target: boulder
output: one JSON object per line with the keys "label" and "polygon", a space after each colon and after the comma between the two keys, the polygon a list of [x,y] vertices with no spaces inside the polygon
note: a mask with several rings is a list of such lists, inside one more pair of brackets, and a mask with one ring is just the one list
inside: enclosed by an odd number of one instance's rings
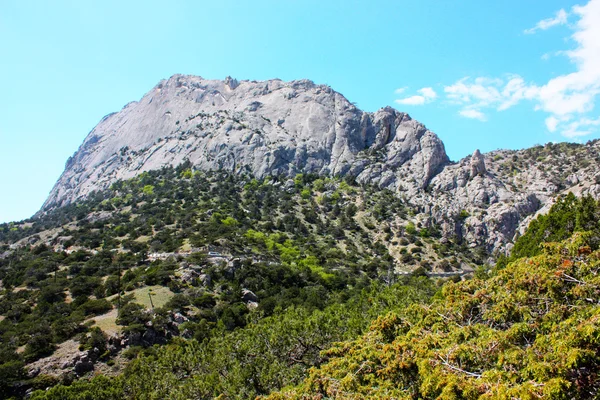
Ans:
{"label": "boulder", "polygon": [[245,302],[258,302],[258,297],[251,291],[247,289],[243,289],[242,292],[242,300]]}

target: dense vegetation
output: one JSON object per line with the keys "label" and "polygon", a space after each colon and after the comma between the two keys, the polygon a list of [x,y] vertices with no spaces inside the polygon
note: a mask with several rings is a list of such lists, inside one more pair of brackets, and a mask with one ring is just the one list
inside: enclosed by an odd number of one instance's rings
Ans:
{"label": "dense vegetation", "polygon": [[600,236],[600,211],[595,200],[589,195],[579,199],[573,193],[558,197],[548,213],[540,216],[531,222],[525,234],[517,239],[511,254],[511,259],[533,256],[542,253],[541,243],[562,241],[568,238],[576,231],[589,231],[593,233],[592,239],[594,248],[598,245],[597,241]]}
{"label": "dense vegetation", "polygon": [[[60,382],[70,383],[88,370],[59,375],[43,369],[36,378],[27,379],[36,360],[52,355],[68,338],[79,342],[81,351],[90,351],[91,358],[119,372],[114,357],[136,358],[136,354],[170,342],[176,336],[208,342],[269,315],[281,315],[290,308],[308,313],[343,304],[378,285],[391,286],[403,277],[397,271],[442,269],[449,270],[460,263],[473,263],[485,256],[480,250],[467,251],[458,243],[439,244],[436,240],[437,228],[416,217],[416,212],[390,192],[356,185],[352,181],[299,175],[293,179],[281,178],[255,179],[218,173],[197,173],[186,165],[145,173],[134,179],[115,183],[107,192],[92,194],[86,201],[64,207],[28,221],[0,225],[0,279],[3,285],[0,300],[0,390],[5,395],[22,393],[27,387],[42,388]],[[93,319],[99,316],[110,324],[107,333],[97,329]],[[124,348],[108,337],[116,332],[126,340]],[[334,335],[318,345],[320,350],[333,341],[347,337]],[[429,293],[428,283],[418,290]],[[368,318],[358,324],[365,327]]]}
{"label": "dense vegetation", "polygon": [[[486,253],[454,242],[439,244],[437,229],[392,193],[338,179],[299,175],[295,179],[238,177],[219,173],[197,173],[184,164],[117,183],[109,190],[26,222],[0,225],[0,397],[23,396],[27,389],[43,389],[32,394],[32,399],[124,399],[253,398],[260,395],[275,398],[538,398],[594,398],[598,390],[598,328],[600,207],[592,198],[569,195],[558,200],[547,215],[538,217],[516,242],[512,255],[491,270],[480,268],[473,279],[434,282],[425,275],[430,270],[451,270],[461,263],[482,264]],[[62,375],[30,371],[39,358],[49,356],[70,338],[108,374],[94,377],[89,369],[65,371]],[[111,334],[93,320],[112,316]]]}
{"label": "dense vegetation", "polygon": [[374,286],[358,291],[344,302],[331,305],[322,310],[310,310],[304,307],[293,307],[277,315],[254,321],[244,328],[200,342],[194,340],[178,341],[142,354],[127,367],[124,374],[109,380],[99,377],[87,382],[80,382],[69,387],[58,386],[45,393],[38,392],[33,399],[172,399],[213,398],[223,394],[227,398],[253,398],[258,395],[266,394],[290,384],[299,383],[310,367],[318,366],[325,360],[320,353],[334,342],[355,337],[364,331],[370,321],[379,314],[394,310],[398,312],[413,302],[427,300],[436,289],[426,277],[414,277],[388,287]]}
{"label": "dense vegetation", "polygon": [[358,339],[337,344],[322,353],[330,359],[327,364],[310,372],[310,376],[299,386],[271,396],[272,399],[291,398],[351,398],[438,399],[515,398],[592,399],[599,395],[600,350],[600,252],[590,250],[590,233],[577,233],[564,242],[546,244],[541,255],[517,260],[488,280],[475,279],[445,285],[437,299],[431,305],[413,305],[404,313],[391,313],[375,320],[368,333]]}

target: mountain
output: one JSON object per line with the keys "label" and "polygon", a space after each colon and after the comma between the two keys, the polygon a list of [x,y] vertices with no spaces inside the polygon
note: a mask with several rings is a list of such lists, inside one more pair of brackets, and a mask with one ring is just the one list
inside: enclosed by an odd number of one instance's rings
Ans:
{"label": "mountain", "polygon": [[135,177],[144,172],[190,160],[196,170],[210,171],[223,170],[238,174],[249,173],[258,178],[280,175],[294,176],[299,173],[350,176],[358,182],[392,190],[419,210],[421,222],[426,226],[441,225],[444,240],[464,240],[472,247],[484,246],[488,252],[506,252],[516,233],[522,230],[537,211],[548,207],[556,195],[564,191],[599,194],[600,188],[596,183],[598,143],[582,146],[564,144],[540,146],[520,151],[497,151],[482,155],[478,150],[456,163],[450,161],[441,140],[424,126],[406,114],[387,107],[372,113],[361,111],[344,97],[327,86],[304,80],[285,82],[279,80],[239,82],[229,77],[223,81],[207,80],[195,76],[175,75],[158,84],[139,101],[127,104],[120,112],[107,115],[88,135],[76,153],[67,161],[65,169],[42,208],[43,212],[83,199],[94,191],[105,189],[118,180]]}
{"label": "mountain", "polygon": [[[286,83],[278,80],[260,82],[238,81],[229,78],[224,81],[205,80],[199,77],[175,75],[168,80],[160,82],[138,102],[129,103],[120,112],[106,116],[90,133],[74,156],[68,161],[64,172],[45,203],[44,208],[67,204],[97,189],[104,189],[117,179],[131,178],[142,172],[190,160],[198,170],[227,170],[235,173],[248,172],[260,179],[268,175],[294,175],[301,172],[329,175],[352,175],[362,182],[376,183],[383,187],[399,186],[401,177],[407,181],[402,184],[413,189],[425,187],[436,173],[449,162],[442,143],[437,136],[406,114],[386,107],[375,113],[364,113],[331,88],[304,80]],[[410,161],[419,167],[410,167]]]}
{"label": "mountain", "polygon": [[0,398],[62,399],[233,398],[331,398],[476,398],[480,396],[589,398],[599,392],[598,323],[600,215],[597,142],[548,144],[518,151],[475,152],[457,163],[449,161],[441,141],[421,124],[390,108],[365,114],[329,88],[308,82],[224,82],[177,76],[163,82],[141,100],[102,120],[74,155],[42,211],[29,220],[0,224]]}

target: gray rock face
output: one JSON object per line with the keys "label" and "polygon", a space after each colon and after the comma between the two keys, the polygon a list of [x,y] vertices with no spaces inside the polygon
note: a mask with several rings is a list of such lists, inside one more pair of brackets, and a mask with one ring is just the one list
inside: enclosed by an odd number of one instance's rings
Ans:
{"label": "gray rock face", "polygon": [[64,205],[86,196],[92,191],[107,188],[114,180],[131,178],[142,172],[180,163],[188,158],[198,169],[207,170],[225,169],[235,173],[249,172],[258,177],[281,174],[293,175],[302,172],[336,175],[354,174],[361,181],[388,187],[405,187],[413,191],[426,187],[433,176],[449,162],[443,144],[437,136],[405,114],[388,107],[373,113],[363,112],[331,88],[305,80],[286,82],[275,80],[261,82],[237,81],[229,77],[225,81],[205,80],[199,77],[176,75],[157,85],[138,102],[129,103],[120,112],[108,115],[91,131],[75,155],[68,160],[65,170],[44,205],[44,209]]}
{"label": "gray rock face", "polygon": [[477,148],[471,157],[471,163],[470,161],[471,169],[471,178],[478,176],[484,176],[486,172],[485,163],[484,159],[482,155]]}
{"label": "gray rock face", "polygon": [[[523,229],[537,211],[550,203],[557,194],[570,190],[600,196],[598,164],[599,143],[584,145],[579,153],[568,146],[550,145],[519,151],[499,151],[483,154],[478,151],[456,163],[450,162],[440,139],[423,125],[403,113],[389,107],[370,113],[361,111],[340,94],[328,87],[305,80],[286,82],[274,80],[260,82],[236,80],[228,76],[225,81],[207,80],[193,76],[176,75],[159,83],[139,101],[127,104],[120,112],[107,115],[88,135],[79,149],[67,162],[65,170],[54,187],[41,212],[84,198],[92,191],[104,189],[117,180],[131,178],[143,172],[190,160],[200,170],[227,170],[233,173],[250,173],[259,178],[281,174],[291,176],[301,172],[329,175],[352,175],[360,182],[394,190],[398,196],[421,211],[420,219],[428,226],[437,225],[445,238],[464,240],[471,246],[483,246],[489,251],[505,251],[517,231]],[[200,281],[208,281],[210,277],[201,274]]]}

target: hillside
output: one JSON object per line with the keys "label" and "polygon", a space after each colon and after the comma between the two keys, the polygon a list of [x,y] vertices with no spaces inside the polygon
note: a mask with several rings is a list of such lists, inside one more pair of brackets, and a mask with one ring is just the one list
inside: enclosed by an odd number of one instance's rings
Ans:
{"label": "hillside", "polygon": [[[166,344],[177,337],[212,340],[258,320],[297,309],[305,319],[315,310],[335,309],[339,313],[341,304],[346,304],[343,318],[353,325],[319,339],[318,349],[336,340],[348,337],[344,330],[357,334],[386,305],[365,303],[364,290],[377,292],[380,287],[426,294],[432,291],[432,283],[423,277],[418,286],[403,285],[414,270],[419,276],[452,277],[471,272],[488,257],[483,249],[469,249],[459,242],[441,241],[439,227],[423,225],[416,211],[388,191],[346,180],[299,174],[292,179],[281,177],[256,178],[219,173],[192,172],[189,163],[145,173],[133,179],[114,183],[107,191],[92,193],[86,201],[74,203],[25,222],[0,225],[0,338],[8,382],[29,382],[22,387],[43,387],[97,373],[116,374],[143,349]],[[358,302],[364,310],[354,315],[348,302]],[[306,356],[319,354],[314,348]]]}
{"label": "hillside", "polygon": [[[333,268],[303,263],[308,257],[284,260],[297,237],[278,249],[280,261],[251,263],[230,270],[225,263],[211,266],[208,260],[200,261],[201,269],[211,275],[212,284],[184,285],[173,272],[166,284],[176,295],[153,286],[157,304],[131,296],[120,309],[119,323],[124,331],[125,348],[114,351],[115,341],[108,341],[97,329],[83,329],[77,337],[89,354],[104,344],[107,350],[94,364],[99,377],[78,369],[59,376],[42,375],[24,381],[24,372],[18,373],[18,360],[32,356],[30,344],[23,354],[2,358],[3,394],[22,386],[38,389],[54,388],[33,393],[32,399],[127,399],[252,398],[259,396],[278,398],[549,398],[589,399],[597,397],[600,362],[598,358],[598,281],[600,230],[600,205],[589,196],[580,199],[572,195],[559,198],[548,214],[537,218],[515,244],[515,254],[491,270],[479,269],[471,279],[433,282],[421,273],[394,277],[396,282],[390,283],[388,274],[370,275],[369,268]],[[134,294],[148,294],[145,279],[165,263],[153,263],[150,268],[133,267],[128,270],[138,279],[125,280]],[[37,308],[41,306],[48,312],[47,288],[50,282],[43,280],[33,315],[40,318]],[[245,237],[259,247],[255,229]],[[73,312],[73,320],[91,300],[87,300]],[[1,354],[9,355],[11,348],[4,346]],[[28,296],[20,289],[11,296]],[[66,308],[57,299],[52,307]],[[252,298],[242,288],[252,288]],[[0,328],[10,327],[4,318]],[[65,286],[77,277],[68,277]],[[31,285],[29,295],[37,290]]]}
{"label": "hillside", "polygon": [[401,314],[389,314],[374,321],[367,334],[356,340],[337,344],[323,353],[328,362],[319,369],[311,370],[310,375],[300,386],[268,397],[272,399],[311,398],[340,398],[449,399],[508,398],[595,399],[600,391],[598,376],[600,369],[599,347],[600,327],[599,287],[600,253],[589,248],[590,234],[576,234],[568,240],[557,243],[548,243],[542,255],[516,260],[489,280],[476,279],[445,285],[438,298],[428,305],[414,305]]}

